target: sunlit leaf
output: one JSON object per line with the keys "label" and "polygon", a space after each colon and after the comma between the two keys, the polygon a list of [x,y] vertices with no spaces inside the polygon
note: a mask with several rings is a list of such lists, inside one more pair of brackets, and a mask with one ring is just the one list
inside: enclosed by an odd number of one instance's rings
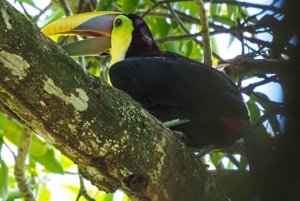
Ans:
{"label": "sunlit leaf", "polygon": [[14,189],[10,189],[9,191],[7,200],[9,201],[22,198],[22,195],[19,189],[17,188],[12,188]]}
{"label": "sunlit leaf", "polygon": [[157,28],[158,26],[157,32],[158,30],[159,36],[160,38],[169,36],[170,26],[171,25],[167,23],[165,19],[159,18],[154,19],[156,20]]}
{"label": "sunlit leaf", "polygon": [[123,200],[121,201],[130,201],[129,197],[125,194],[123,196]]}
{"label": "sunlit leaf", "polygon": [[188,11],[190,13],[188,14],[196,18],[199,18],[199,13],[198,8],[193,1],[190,2],[188,1],[184,2],[182,2],[178,5],[181,5],[181,9],[184,13],[184,11]]}
{"label": "sunlit leaf", "polygon": [[[257,122],[260,118],[261,116],[261,112],[255,101],[255,95],[251,94],[249,101],[247,102],[248,108],[250,112],[251,121],[253,122]],[[264,141],[268,138],[268,134],[264,126],[263,125],[259,125],[256,129],[255,131],[260,141]]]}
{"label": "sunlit leaf", "polygon": [[8,197],[8,186],[9,182],[8,175],[8,168],[4,161],[0,158],[0,197],[2,200],[6,200]]}
{"label": "sunlit leaf", "polygon": [[72,161],[67,157],[61,154],[60,157],[62,159],[60,159],[62,166],[66,169],[74,166],[75,165],[73,161]]}
{"label": "sunlit leaf", "polygon": [[[67,185],[62,185],[64,186],[74,193],[75,195],[78,194],[80,189],[79,190],[79,186]],[[79,184],[79,179],[78,182]]]}
{"label": "sunlit leaf", "polygon": [[55,173],[63,174],[64,172],[62,164],[58,161],[53,150],[49,149],[48,149],[46,153],[44,155],[40,156],[32,156],[32,158],[44,166],[46,170],[50,172]]}
{"label": "sunlit leaf", "polygon": [[135,13],[136,10],[139,3],[139,0],[123,0],[123,4],[122,11],[124,13]]}
{"label": "sunlit leaf", "polygon": [[[0,155],[1,153],[2,147],[4,142],[3,137],[0,133]],[[0,157],[1,159],[1,154]]]}
{"label": "sunlit leaf", "polygon": [[[6,119],[5,124],[3,130],[3,131],[5,138],[15,145],[18,146],[22,135],[23,130],[23,126],[21,125],[17,122],[11,119],[7,118]],[[44,155],[49,148],[49,147],[48,143],[45,142],[40,139],[35,135],[33,135],[30,149],[29,154],[35,156],[39,156]],[[0,116],[2,116],[5,114],[1,113]]]}
{"label": "sunlit leaf", "polygon": [[215,166],[217,167],[222,159],[227,155],[226,153],[218,152],[212,152],[214,153],[210,154],[212,162],[214,165]]}
{"label": "sunlit leaf", "polygon": [[178,46],[176,42],[170,42],[163,45],[164,48],[163,51],[169,51],[179,53],[180,51]]}
{"label": "sunlit leaf", "polygon": [[201,50],[203,49],[199,46],[201,45],[195,44],[195,42],[192,43],[194,43],[193,48],[193,50],[190,55],[190,58],[196,58],[200,59],[198,58],[203,58],[203,54]]}
{"label": "sunlit leaf", "polygon": [[230,27],[235,27],[237,24],[237,22],[230,19],[229,17],[225,16],[212,16],[213,20],[213,21],[221,23],[225,25],[228,25]]}
{"label": "sunlit leaf", "polygon": [[234,163],[230,161],[227,166],[226,169],[232,170],[234,166]]}
{"label": "sunlit leaf", "polygon": [[103,0],[99,1],[99,2],[97,6],[96,11],[108,11],[113,10],[113,6],[114,0]]}
{"label": "sunlit leaf", "polygon": [[43,185],[41,190],[40,195],[38,198],[38,201],[50,201],[51,199],[51,192],[47,189],[45,185]]}
{"label": "sunlit leaf", "polygon": [[216,41],[214,36],[211,36],[210,39],[211,39],[212,51],[218,55],[220,55],[217,42]]}
{"label": "sunlit leaf", "polygon": [[213,3],[213,1],[210,6],[210,16],[215,16],[220,15],[221,8],[222,4]]}
{"label": "sunlit leaf", "polygon": [[188,57],[190,56],[193,50],[193,46],[194,44],[192,40],[189,40],[186,44],[186,52],[185,56]]}
{"label": "sunlit leaf", "polygon": [[237,6],[233,5],[231,5],[227,4],[227,8],[228,16],[231,20],[235,21],[236,19],[237,14],[238,10]]}
{"label": "sunlit leaf", "polygon": [[113,201],[113,198],[114,194],[110,193],[106,194],[104,194],[97,200],[102,201]]}
{"label": "sunlit leaf", "polygon": [[34,4],[36,3],[32,0],[18,0],[19,2],[24,3],[25,3],[40,11],[42,10]]}

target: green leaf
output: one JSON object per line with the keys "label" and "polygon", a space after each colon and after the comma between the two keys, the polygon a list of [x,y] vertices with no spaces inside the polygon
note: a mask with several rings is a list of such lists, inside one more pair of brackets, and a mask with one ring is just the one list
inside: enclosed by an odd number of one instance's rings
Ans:
{"label": "green leaf", "polygon": [[0,133],[0,160],[1,158],[1,152],[3,144],[4,143],[3,136],[2,137]]}
{"label": "green leaf", "polygon": [[220,14],[221,12],[221,8],[222,4],[213,3],[213,1],[210,6],[210,16],[216,16]]}
{"label": "green leaf", "polygon": [[107,193],[109,194],[105,194],[101,196],[98,200],[101,201],[113,201],[114,199],[113,198],[114,194],[112,193]]}
{"label": "green leaf", "polygon": [[32,156],[32,158],[45,167],[46,170],[50,172],[55,173],[64,174],[63,166],[62,165],[57,159],[53,150],[49,149],[48,149],[46,153],[44,155],[40,156]]}
{"label": "green leaf", "polygon": [[230,19],[229,17],[225,16],[212,16],[214,22],[219,22],[223,24],[230,26],[228,27],[233,27],[237,26],[237,22]]}
{"label": "green leaf", "polygon": [[41,11],[41,9],[35,5],[34,1],[30,0],[17,0],[21,3],[25,3],[40,11]]}
{"label": "green leaf", "polygon": [[188,57],[190,56],[193,50],[193,46],[194,44],[192,40],[189,40],[186,44],[186,51],[185,56]]}
{"label": "green leaf", "polygon": [[233,5],[231,5],[227,4],[226,7],[227,5],[227,10],[228,16],[231,20],[235,21],[237,16],[238,8],[237,6]]}
{"label": "green leaf", "polygon": [[113,6],[114,0],[103,0],[99,1],[99,2],[97,6],[96,11],[108,11],[113,10]]}
{"label": "green leaf", "polygon": [[[11,119],[7,118],[6,119],[5,124],[3,130],[4,135],[7,140],[8,140],[13,144],[17,146],[18,146],[22,135],[23,130],[23,126],[17,122]],[[35,135],[33,135],[30,149],[29,154],[35,156],[40,156],[44,155],[49,148],[50,146],[49,144],[45,142],[40,139]],[[2,115],[1,113],[0,116]]]}
{"label": "green leaf", "polygon": [[165,19],[159,18],[155,18],[156,26],[158,29],[157,28],[156,33],[160,34],[157,36],[160,38],[169,36],[170,34],[169,35],[170,29],[170,24],[167,23]]}
{"label": "green leaf", "polygon": [[214,152],[210,154],[212,162],[213,163],[215,167],[217,167],[222,159],[227,155],[226,153],[218,152]]}
{"label": "green leaf", "polygon": [[0,197],[2,200],[6,200],[8,197],[8,189],[9,181],[8,168],[4,161],[0,158]]}
{"label": "green leaf", "polygon": [[68,169],[69,168],[74,167],[74,165],[75,165],[73,161],[72,161],[67,157],[66,156],[61,154],[60,157],[61,164],[63,165],[64,169]]}
{"label": "green leaf", "polygon": [[41,190],[39,198],[38,196],[38,201],[50,201],[51,199],[51,192],[46,188],[46,184],[45,186],[44,184]]}
{"label": "green leaf", "polygon": [[[255,102],[256,99],[254,94],[251,94],[250,97],[249,101],[247,102],[248,108],[250,112],[251,121],[253,122],[257,122],[260,118],[261,117],[260,113],[260,109],[259,108]],[[268,139],[268,134],[265,127],[262,125],[261,125],[257,127],[255,131],[259,140],[259,141],[264,142]]]}
{"label": "green leaf", "polygon": [[234,165],[234,163],[230,161],[228,164],[226,169],[231,170],[233,169]]}
{"label": "green leaf", "polygon": [[194,43],[194,42],[193,40],[194,45],[193,46],[193,50],[190,55],[190,58],[202,58],[203,56],[203,55],[201,51],[202,47],[201,49],[200,45]]}
{"label": "green leaf", "polygon": [[234,36],[230,34],[230,37],[227,49],[229,49],[229,48],[232,44],[235,38]]}
{"label": "green leaf", "polygon": [[123,0],[123,4],[122,11],[124,13],[135,13],[136,10],[139,3],[139,0]]}
{"label": "green leaf", "polygon": [[178,54],[179,50],[179,45],[178,47],[177,42],[170,42],[168,43],[167,43],[163,45],[163,49],[164,51],[177,52]]}
{"label": "green leaf", "polygon": [[0,136],[1,138],[4,134],[5,123],[7,118],[7,117],[4,113],[0,112]]}
{"label": "green leaf", "polygon": [[241,156],[239,164],[239,169],[242,170],[246,170],[247,167],[249,163],[247,157],[246,157],[242,155]]}
{"label": "green leaf", "polygon": [[[254,96],[253,99],[263,107],[265,111],[269,111],[273,109],[274,108],[274,104],[271,103],[269,97],[264,94],[260,92],[254,92]],[[271,126],[274,133],[280,133],[280,124],[276,116],[277,115],[269,115],[268,120]]]}
{"label": "green leaf", "polygon": [[218,55],[220,55],[218,47],[218,45],[214,36],[212,36],[210,37],[212,46],[212,51]]}
{"label": "green leaf", "polygon": [[[80,190],[78,186],[66,185],[61,185],[63,186],[70,190],[70,191],[76,195],[77,193],[78,195],[79,190]],[[90,194],[90,192],[86,192],[89,194]]]}
{"label": "green leaf", "polygon": [[13,201],[13,200],[22,198],[22,196],[20,190],[18,188],[14,188],[10,190],[9,193],[7,200],[9,201]]}

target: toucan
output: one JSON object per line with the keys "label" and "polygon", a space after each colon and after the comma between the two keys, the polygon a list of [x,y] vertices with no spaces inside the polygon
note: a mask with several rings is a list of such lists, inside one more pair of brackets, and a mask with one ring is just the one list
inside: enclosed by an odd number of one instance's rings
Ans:
{"label": "toucan", "polygon": [[93,36],[91,38],[73,43],[64,46],[65,50],[72,56],[89,55],[97,55],[110,48],[111,61],[109,71],[109,84],[127,93],[145,109],[159,120],[166,123],[172,130],[186,135],[186,145],[192,148],[199,149],[209,146],[216,148],[228,147],[243,137],[246,131],[244,123],[250,124],[250,119],[247,107],[238,88],[227,76],[213,68],[173,52],[164,52],[160,50],[153,37],[146,22],[140,17],[134,14],[125,14],[113,12],[90,12],[67,17],[54,22],[45,27],[42,32],[47,35],[80,35]]}

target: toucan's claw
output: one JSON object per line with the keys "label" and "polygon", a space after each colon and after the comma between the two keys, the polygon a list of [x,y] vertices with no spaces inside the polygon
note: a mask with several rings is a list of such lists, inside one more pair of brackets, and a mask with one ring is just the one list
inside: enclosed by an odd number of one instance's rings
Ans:
{"label": "toucan's claw", "polygon": [[208,154],[215,149],[215,145],[211,144],[209,145],[208,145],[201,149],[200,150],[197,155],[197,157],[201,158],[202,157],[206,155],[207,154]]}
{"label": "toucan's claw", "polygon": [[178,136],[185,142],[187,141],[187,137],[186,136],[183,132],[179,131],[173,131],[174,134]]}
{"label": "toucan's claw", "polygon": [[172,127],[178,125],[190,122],[190,120],[188,119],[176,119],[174,120],[168,121],[163,123],[164,125],[164,126],[168,127]]}

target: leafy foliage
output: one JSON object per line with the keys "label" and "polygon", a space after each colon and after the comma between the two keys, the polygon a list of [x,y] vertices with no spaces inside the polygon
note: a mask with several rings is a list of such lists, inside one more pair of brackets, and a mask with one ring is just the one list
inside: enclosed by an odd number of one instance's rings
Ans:
{"label": "leafy foliage", "polygon": [[[270,43],[275,25],[273,21],[278,22],[276,16],[280,9],[273,5],[258,5],[246,2],[232,1],[214,1],[210,3],[206,3],[214,58],[214,64],[227,59],[220,50],[218,35],[229,37],[225,45],[228,51],[239,46],[241,50],[239,54],[254,52],[262,58],[272,58],[274,46]],[[162,51],[173,51],[194,59],[201,60],[203,56],[201,40],[201,24],[199,20],[198,8],[193,1],[172,1],[173,3],[161,1],[126,0],[101,0],[94,10],[115,10],[127,13],[135,12],[144,17]],[[51,178],[52,174],[77,174],[76,165],[35,134],[32,140],[30,151],[29,163],[26,169],[26,176],[31,182],[38,200],[52,200],[53,191],[49,190],[47,178]],[[20,194],[16,187],[15,181],[11,173],[13,168],[13,155],[22,135],[23,125],[0,112],[0,150],[2,154],[0,158],[0,196],[3,200],[20,198]],[[264,114],[281,106],[272,102],[263,92],[255,92],[251,90],[248,105],[254,125],[256,122],[256,130],[262,141],[268,139],[269,135],[262,118],[268,121],[273,133],[281,134],[281,126],[278,117],[279,111],[265,117]],[[57,4],[52,4],[44,9],[35,0],[17,0],[15,5],[21,5],[20,10],[41,28],[53,21],[62,18],[65,13],[64,9]],[[79,63],[84,63],[88,72],[105,80],[107,75],[109,58],[106,54],[96,57],[75,58]],[[222,163],[227,159],[227,153],[219,152],[213,152],[205,162],[215,167],[222,167]],[[88,193],[96,199],[106,201],[113,200],[113,194],[106,194],[102,191],[98,191],[93,187],[89,186]],[[78,186],[62,184],[74,198],[80,190],[78,181]],[[248,163],[246,156],[241,156],[238,169],[247,169]],[[234,169],[234,162],[229,160],[228,165],[223,169]],[[35,17],[30,14],[32,9],[40,11]],[[264,33],[269,39],[264,40],[257,36]],[[54,38],[61,43],[65,42],[66,38]],[[170,4],[177,16],[173,15],[167,4]],[[256,9],[255,13],[250,14],[248,8]],[[123,200],[130,200],[124,195]]]}

